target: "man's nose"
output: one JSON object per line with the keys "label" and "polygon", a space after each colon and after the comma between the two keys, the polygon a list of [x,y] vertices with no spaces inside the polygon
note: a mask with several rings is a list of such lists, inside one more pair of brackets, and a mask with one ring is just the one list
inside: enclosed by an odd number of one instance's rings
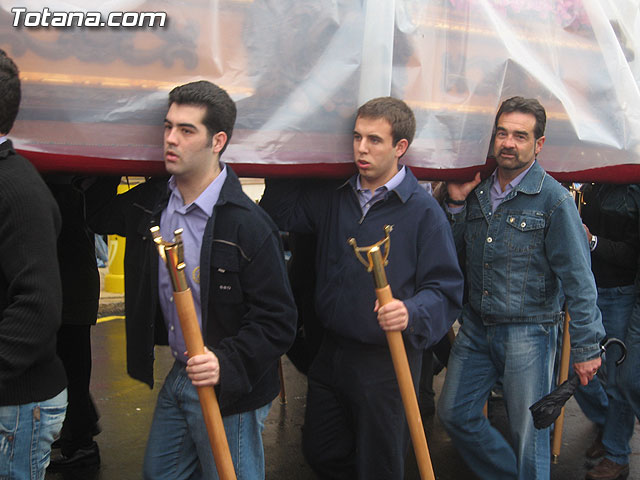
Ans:
{"label": "man's nose", "polygon": [[171,128],[167,132],[165,136],[165,142],[169,144],[175,145],[177,140],[177,135],[176,137],[175,129]]}
{"label": "man's nose", "polygon": [[515,145],[514,137],[511,135],[507,135],[503,143],[503,146],[506,148],[513,148]]}

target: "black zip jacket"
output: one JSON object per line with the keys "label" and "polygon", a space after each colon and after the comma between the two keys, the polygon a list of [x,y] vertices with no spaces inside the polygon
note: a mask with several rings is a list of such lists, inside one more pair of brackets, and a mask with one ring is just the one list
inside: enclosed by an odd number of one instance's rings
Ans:
{"label": "black zip jacket", "polygon": [[[253,410],[273,400],[279,391],[278,360],[288,349],[294,340],[296,327],[296,310],[286,273],[279,232],[267,214],[243,193],[239,180],[227,165],[228,175],[204,232],[200,259],[203,338],[206,346],[219,358],[221,377],[216,388],[222,414],[227,415]],[[86,192],[89,224],[98,234],[113,233],[126,237],[125,265],[125,302],[128,372],[131,376],[153,386],[154,344],[167,344],[167,334],[158,298],[158,254],[149,230],[151,226],[159,224],[162,210],[166,207],[170,193],[164,178],[151,180],[121,195],[115,196],[118,180],[99,181]]]}

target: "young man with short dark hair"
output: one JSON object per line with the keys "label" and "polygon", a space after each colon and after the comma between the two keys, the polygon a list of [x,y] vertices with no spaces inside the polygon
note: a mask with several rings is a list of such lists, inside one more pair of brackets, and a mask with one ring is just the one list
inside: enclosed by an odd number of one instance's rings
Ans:
{"label": "young man with short dark hair", "polygon": [[[415,120],[412,110],[402,101],[388,96],[369,101],[358,109],[353,132],[353,152],[358,174],[336,187],[316,182],[305,183],[288,180],[269,180],[261,204],[285,231],[316,234],[317,239],[315,304],[318,316],[325,330],[323,343],[308,372],[308,391],[303,443],[306,460],[322,478],[343,479],[404,479],[404,460],[409,444],[409,433],[399,389],[385,335],[385,331],[401,331],[415,385],[419,378],[423,350],[438,342],[454,322],[461,308],[463,282],[449,225],[437,202],[421,187],[409,169],[397,163],[408,149],[415,132]],[[372,276],[356,257],[348,239],[354,237],[360,246],[374,244],[384,238],[384,225],[393,225],[386,274],[395,299],[380,308],[377,304]]]}
{"label": "young man with short dark hair", "polygon": [[[266,214],[243,193],[238,177],[219,159],[232,133],[236,113],[235,104],[224,90],[210,82],[199,81],[177,87],[169,94],[169,108],[164,121],[164,162],[171,179],[149,181],[115,198],[113,184],[110,189],[110,201],[96,209],[92,215],[93,226],[99,233],[116,233],[126,236],[125,276],[128,370],[132,376],[151,385],[153,381],[153,343],[169,343],[175,362],[159,394],[146,452],[144,466],[144,478],[173,480],[199,478],[216,479],[216,468],[195,387],[212,386],[216,389],[236,474],[239,479],[264,478],[264,456],[261,435],[271,402],[279,392],[278,359],[287,351],[295,336],[296,311],[286,274],[278,229]],[[160,260],[148,228],[158,224],[163,238],[173,239],[176,228],[182,228],[187,278],[194,300],[206,348],[205,353],[188,358],[167,269]],[[88,201],[98,207],[103,193],[98,188],[88,191]]]}

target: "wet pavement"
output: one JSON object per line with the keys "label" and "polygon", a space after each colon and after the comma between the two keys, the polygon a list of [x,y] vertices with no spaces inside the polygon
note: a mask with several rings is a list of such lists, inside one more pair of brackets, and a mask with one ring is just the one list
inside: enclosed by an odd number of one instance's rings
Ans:
{"label": "wet pavement", "polygon": [[[155,378],[157,386],[152,391],[145,385],[130,378],[126,373],[124,321],[122,317],[122,296],[115,294],[102,296],[100,316],[107,316],[92,329],[93,359],[92,392],[101,416],[102,433],[96,437],[100,450],[102,462],[101,467],[46,475],[46,480],[140,480],[143,455],[157,393],[162,382],[172,363],[172,359],[166,347],[157,348]],[[300,446],[306,395],[306,378],[298,372],[287,359],[283,359],[287,403],[283,405],[276,399],[267,420],[264,435],[266,466],[266,478],[270,480],[283,479],[305,480],[317,478],[304,461]],[[586,471],[584,453],[595,436],[595,430],[571,398],[567,406],[562,450],[558,465],[552,465],[551,480],[574,480],[583,479]],[[476,478],[466,467],[437,419],[430,417],[423,420],[436,478],[440,480],[472,480]],[[636,422],[636,434],[633,438],[630,479],[640,479],[640,427]],[[493,402],[490,414],[493,422],[500,428],[505,426],[506,416],[500,402]],[[406,479],[418,479],[419,475],[412,452],[407,458]],[[434,379],[434,388],[438,396],[446,370]]]}

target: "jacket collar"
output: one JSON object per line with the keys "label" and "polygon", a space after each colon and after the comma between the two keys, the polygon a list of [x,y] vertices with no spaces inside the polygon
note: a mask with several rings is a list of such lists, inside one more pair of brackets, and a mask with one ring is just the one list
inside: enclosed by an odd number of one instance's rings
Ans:
{"label": "jacket collar", "polygon": [[[419,186],[416,178],[409,167],[405,165],[406,173],[405,177],[401,183],[397,187],[392,190],[398,197],[402,203],[406,203],[407,201]],[[338,187],[340,189],[348,185],[351,187],[354,192],[357,192],[357,174],[355,174]]]}
{"label": "jacket collar", "polygon": [[225,164],[227,171],[227,177],[222,187],[218,201],[215,206],[231,203],[241,206],[246,206],[247,198],[242,189],[240,181],[235,173],[228,164]]}
{"label": "jacket collar", "polygon": [[[546,173],[536,160],[535,160],[529,171],[521,181],[506,198],[505,200],[512,198],[516,195],[517,192],[521,192],[527,194],[538,194],[542,191],[542,186]],[[493,180],[493,176],[489,176],[478,185],[479,189],[488,192],[492,186]]]}
{"label": "jacket collar", "polygon": [[10,155],[15,155],[16,153],[13,147],[11,140],[7,139],[6,141],[0,144],[0,159],[2,159],[6,158]]}
{"label": "jacket collar", "polygon": [[[228,164],[225,164],[227,171],[227,177],[224,182],[217,202],[215,206],[231,203],[241,206],[246,206],[247,199],[243,192],[240,182],[237,176],[229,166]],[[168,185],[168,179],[162,176],[163,188],[161,195],[154,211],[154,216],[158,216],[167,206],[171,193],[171,191]]]}
{"label": "jacket collar", "polygon": [[538,194],[541,192],[543,183],[546,173],[536,160],[535,161],[531,168],[519,184],[515,187],[514,191],[520,191],[526,194]]}

